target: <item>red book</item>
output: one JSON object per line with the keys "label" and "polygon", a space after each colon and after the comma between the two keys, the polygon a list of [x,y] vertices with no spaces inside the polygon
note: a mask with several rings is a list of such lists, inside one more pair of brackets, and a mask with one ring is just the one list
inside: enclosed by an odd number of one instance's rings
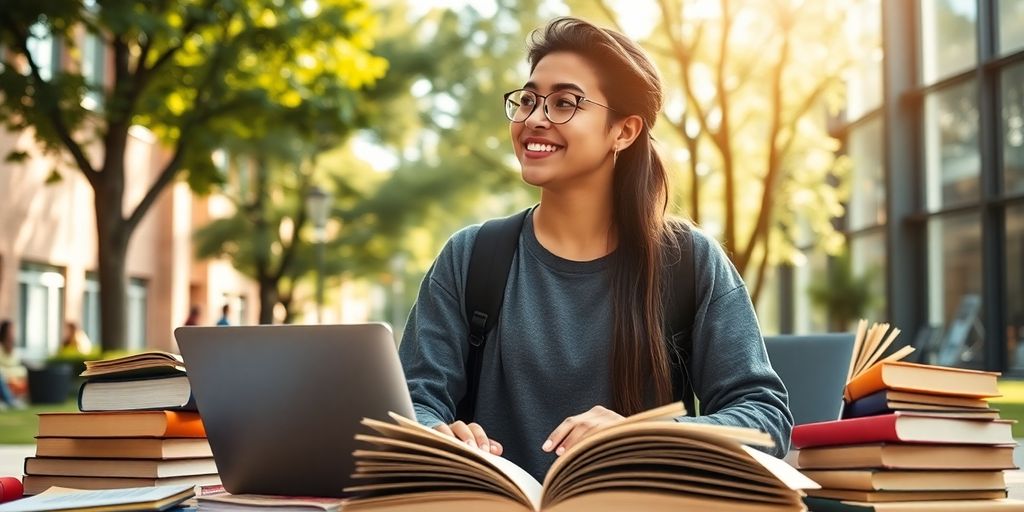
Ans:
{"label": "red book", "polygon": [[987,420],[949,418],[941,416],[916,413],[898,412],[892,414],[797,425],[792,431],[792,443],[795,448],[887,442],[987,445],[1011,444],[1015,443],[1011,431],[1012,421],[1002,420],[991,421]]}
{"label": "red book", "polygon": [[23,494],[23,487],[21,482],[18,478],[12,477],[0,477],[0,503],[16,500],[22,498]]}

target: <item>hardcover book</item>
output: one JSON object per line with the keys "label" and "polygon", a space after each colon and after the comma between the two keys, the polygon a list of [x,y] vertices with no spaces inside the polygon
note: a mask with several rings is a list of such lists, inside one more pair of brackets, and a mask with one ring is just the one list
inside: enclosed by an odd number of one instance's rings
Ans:
{"label": "hardcover book", "polygon": [[201,438],[206,437],[200,416],[193,412],[157,411],[122,411],[116,412],[39,413],[39,437],[78,437],[101,438],[124,437],[164,437]]}

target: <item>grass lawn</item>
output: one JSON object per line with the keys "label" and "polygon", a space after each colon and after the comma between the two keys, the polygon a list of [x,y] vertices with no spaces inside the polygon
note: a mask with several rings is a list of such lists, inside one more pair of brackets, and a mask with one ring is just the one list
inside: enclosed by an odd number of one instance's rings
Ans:
{"label": "grass lawn", "polygon": [[62,404],[43,405],[31,406],[21,410],[10,409],[0,413],[0,444],[34,444],[38,426],[37,414],[43,412],[64,412],[77,410],[77,399],[72,399]]}
{"label": "grass lawn", "polygon": [[1015,438],[1020,438],[1024,437],[1024,380],[999,380],[999,389],[1003,396],[996,398],[990,400],[992,407],[1000,410],[1000,416],[1005,419],[1011,419],[1019,421],[1013,427],[1013,433]]}

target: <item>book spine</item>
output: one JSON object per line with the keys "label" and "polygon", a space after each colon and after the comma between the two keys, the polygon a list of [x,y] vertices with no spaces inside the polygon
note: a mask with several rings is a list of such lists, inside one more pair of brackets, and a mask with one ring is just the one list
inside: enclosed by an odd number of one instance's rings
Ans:
{"label": "book spine", "polygon": [[192,412],[164,411],[166,418],[166,424],[165,437],[178,437],[199,438],[206,437],[205,430],[200,417],[198,413]]}
{"label": "book spine", "polygon": [[886,365],[884,364],[877,364],[866,372],[854,378],[847,385],[845,394],[847,401],[852,402],[869,395],[878,391],[884,390],[886,386],[883,379],[883,371]]}
{"label": "book spine", "polygon": [[874,443],[899,441],[896,430],[897,414],[881,415],[861,418],[855,418],[801,425],[794,427],[792,434],[792,443],[794,447],[800,449],[808,447]]}
{"label": "book spine", "polygon": [[198,412],[198,409],[195,400],[194,392],[193,394],[190,390],[188,401],[184,405],[179,408],[175,408],[171,410],[186,412]]}
{"label": "book spine", "polygon": [[89,382],[88,380],[85,380],[79,388],[77,396],[77,405],[80,412],[86,412],[86,410],[83,406],[83,395],[87,386]]}
{"label": "book spine", "polygon": [[844,413],[844,418],[855,418],[871,416],[892,412],[888,407],[888,403],[887,390],[882,390],[854,401],[846,406]]}
{"label": "book spine", "polygon": [[876,510],[872,505],[865,503],[852,504],[833,499],[809,497],[804,497],[803,500],[808,509],[815,512],[850,512],[873,511]]}

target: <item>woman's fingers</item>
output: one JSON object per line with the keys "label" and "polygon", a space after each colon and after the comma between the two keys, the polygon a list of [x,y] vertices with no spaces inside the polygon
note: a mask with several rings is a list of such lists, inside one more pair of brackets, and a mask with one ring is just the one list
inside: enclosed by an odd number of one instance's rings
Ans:
{"label": "woman's fingers", "polygon": [[458,421],[450,425],[450,426],[456,438],[477,449],[478,446],[475,440],[475,436],[466,423],[462,421]]}
{"label": "woman's fingers", "polygon": [[461,420],[451,424],[452,425],[438,424],[432,428],[442,433],[453,437],[465,443],[470,446],[483,449],[495,455],[501,455],[503,452],[503,447],[498,441],[488,438],[486,433],[480,425],[476,423],[467,424]]}
{"label": "woman's fingers", "polygon": [[503,451],[503,446],[497,441],[492,439],[490,440],[491,448],[491,453],[498,456],[502,455]]}
{"label": "woman's fingers", "polygon": [[559,446],[568,434],[572,431],[576,424],[576,417],[570,416],[563,421],[559,426],[555,428],[541,447],[542,451],[551,452]]}
{"label": "woman's fingers", "polygon": [[474,422],[469,424],[468,426],[473,436],[477,446],[487,451],[490,451],[490,444],[487,436],[482,427],[478,424]]}
{"label": "woman's fingers", "polygon": [[449,436],[456,437],[450,427],[446,424],[441,423],[432,427],[438,431]]}

